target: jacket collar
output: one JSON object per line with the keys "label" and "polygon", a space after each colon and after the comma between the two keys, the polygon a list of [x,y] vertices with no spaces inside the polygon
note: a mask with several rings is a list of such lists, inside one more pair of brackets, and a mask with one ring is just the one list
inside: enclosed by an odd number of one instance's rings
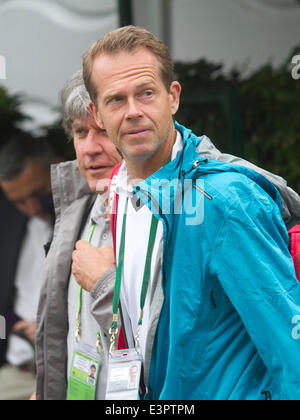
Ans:
{"label": "jacket collar", "polygon": [[61,213],[75,201],[87,196],[97,195],[91,191],[85,179],[81,174],[78,167],[77,160],[60,163],[60,164],[51,166],[51,176],[53,197],[56,215]]}
{"label": "jacket collar", "polygon": [[142,189],[148,190],[148,186],[155,184],[155,181],[160,180],[164,180],[168,181],[177,180],[183,175],[188,172],[193,168],[193,164],[196,160],[200,161],[205,159],[199,157],[199,153],[197,152],[197,148],[201,142],[201,139],[195,136],[192,132],[192,130],[188,129],[176,122],[175,123],[175,128],[181,133],[183,141],[183,150],[179,153],[175,159],[166,165],[146,179],[141,182],[134,190],[135,193]]}

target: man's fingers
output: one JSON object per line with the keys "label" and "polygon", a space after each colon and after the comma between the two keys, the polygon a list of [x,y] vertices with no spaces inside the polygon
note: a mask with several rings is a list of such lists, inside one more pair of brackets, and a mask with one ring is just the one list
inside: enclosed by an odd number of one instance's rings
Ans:
{"label": "man's fingers", "polygon": [[14,325],[14,331],[16,331],[17,332],[22,330],[28,328],[29,325],[30,327],[31,322],[23,320],[19,321]]}
{"label": "man's fingers", "polygon": [[81,241],[77,241],[75,246],[75,250],[80,250],[87,247],[88,247],[92,246],[87,242],[83,240],[79,240]]}

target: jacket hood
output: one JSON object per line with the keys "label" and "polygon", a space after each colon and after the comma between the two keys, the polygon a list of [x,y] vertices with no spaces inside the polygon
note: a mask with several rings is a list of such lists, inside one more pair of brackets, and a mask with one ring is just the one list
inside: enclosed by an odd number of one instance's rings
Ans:
{"label": "jacket hood", "polygon": [[283,178],[257,166],[243,159],[229,154],[223,153],[219,150],[218,150],[207,136],[202,136],[199,144],[197,150],[200,156],[213,159],[224,162],[244,166],[254,171],[259,173],[269,180],[279,191],[281,195],[283,207],[282,216],[288,229],[289,229],[300,222],[300,197],[295,191],[288,186],[286,180]]}

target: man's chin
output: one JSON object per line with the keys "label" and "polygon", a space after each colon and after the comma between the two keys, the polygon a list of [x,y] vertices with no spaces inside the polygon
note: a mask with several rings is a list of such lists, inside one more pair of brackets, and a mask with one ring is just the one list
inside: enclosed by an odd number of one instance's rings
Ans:
{"label": "man's chin", "polygon": [[124,156],[125,160],[131,161],[134,162],[141,162],[149,160],[153,156],[154,156],[157,151],[158,150],[149,150],[149,148],[140,148],[142,147],[134,149],[129,149],[125,151],[124,152]]}
{"label": "man's chin", "polygon": [[100,194],[102,194],[108,191],[109,184],[110,180],[110,176],[113,169],[112,167],[111,169],[106,171],[101,178],[91,178],[87,180],[89,186],[92,192]]}
{"label": "man's chin", "polygon": [[51,215],[47,213],[41,213],[36,216],[36,217],[41,220],[45,222],[49,222],[51,219]]}

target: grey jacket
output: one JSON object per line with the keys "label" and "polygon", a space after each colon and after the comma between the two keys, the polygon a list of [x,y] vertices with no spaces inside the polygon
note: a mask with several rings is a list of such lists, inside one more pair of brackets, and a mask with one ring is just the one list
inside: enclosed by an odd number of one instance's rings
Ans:
{"label": "grey jacket", "polygon": [[[67,389],[67,366],[68,304],[68,288],[71,269],[72,253],[97,195],[92,193],[85,180],[80,173],[76,161],[52,166],[52,186],[56,216],[56,220],[52,244],[46,260],[46,269],[44,283],[41,294],[37,319],[36,348],[37,380],[37,400],[65,400]],[[104,360],[107,361],[109,338],[108,332],[112,319],[112,301],[115,273],[113,268],[107,272],[91,291],[96,307],[93,313],[100,327],[101,336],[104,353]],[[106,382],[106,375],[102,373],[99,385],[104,387]],[[106,362],[102,368],[106,373]]]}

